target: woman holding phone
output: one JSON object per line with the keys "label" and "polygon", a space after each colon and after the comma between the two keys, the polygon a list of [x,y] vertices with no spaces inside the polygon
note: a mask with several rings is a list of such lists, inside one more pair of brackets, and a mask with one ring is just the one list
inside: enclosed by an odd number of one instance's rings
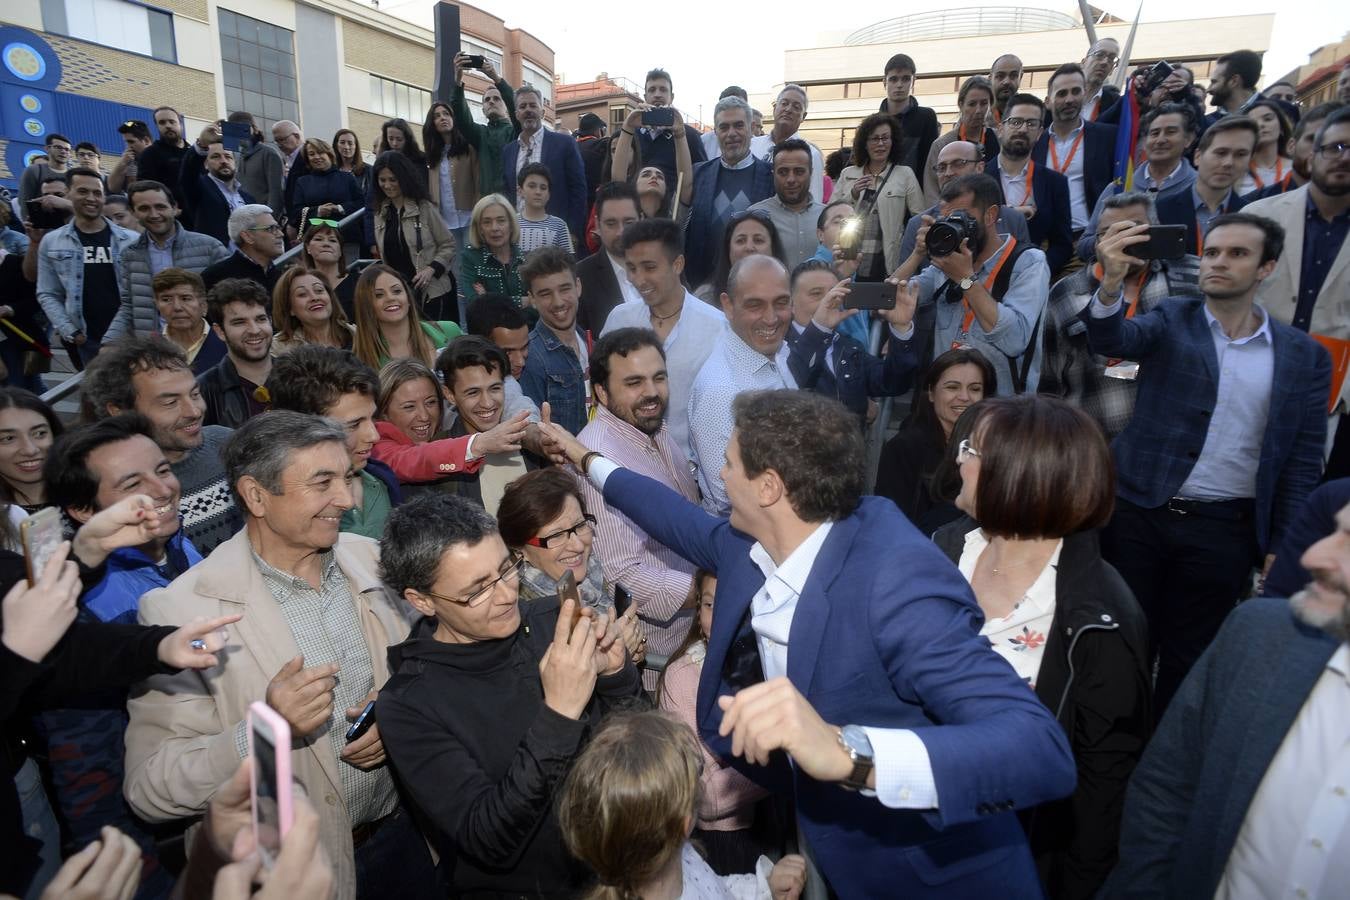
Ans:
{"label": "woman holding phone", "polygon": [[858,163],[847,167],[841,173],[836,190],[854,204],[862,228],[856,279],[864,281],[880,281],[899,267],[898,251],[908,219],[925,208],[922,188],[914,172],[902,163],[902,133],[899,120],[886,113],[876,113],[863,120],[855,132],[851,159]]}
{"label": "woman holding phone", "polygon": [[418,497],[392,511],[380,547],[381,579],[423,616],[405,642],[390,648],[391,677],[380,692],[376,709],[384,747],[441,856],[454,859],[449,896],[575,898],[592,876],[564,847],[557,819],[556,798],[568,769],[601,719],[616,709],[644,704],[638,675],[612,618],[553,598],[521,603],[518,594],[524,558],[508,549],[493,518],[465,498],[438,494]]}

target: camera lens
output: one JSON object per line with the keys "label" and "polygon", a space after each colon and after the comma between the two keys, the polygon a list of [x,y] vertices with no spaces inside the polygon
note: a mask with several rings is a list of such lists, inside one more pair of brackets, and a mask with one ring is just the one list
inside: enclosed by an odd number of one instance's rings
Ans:
{"label": "camera lens", "polygon": [[963,231],[951,222],[944,220],[940,220],[929,227],[926,242],[928,250],[930,256],[947,256],[956,250],[964,236]]}

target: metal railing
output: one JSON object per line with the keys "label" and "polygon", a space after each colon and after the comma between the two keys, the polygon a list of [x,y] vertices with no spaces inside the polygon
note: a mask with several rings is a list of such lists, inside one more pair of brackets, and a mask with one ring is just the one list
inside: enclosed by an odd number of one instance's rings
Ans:
{"label": "metal railing", "polygon": [[[303,242],[300,242],[276,258],[273,262],[273,267],[280,267],[288,264],[303,251]],[[364,217],[367,208],[363,207],[338,221],[338,229],[342,229]]]}
{"label": "metal railing", "polygon": [[41,399],[50,406],[54,407],[57,403],[78,392],[81,388],[84,372],[78,371],[58,385],[47,390],[41,395]]}

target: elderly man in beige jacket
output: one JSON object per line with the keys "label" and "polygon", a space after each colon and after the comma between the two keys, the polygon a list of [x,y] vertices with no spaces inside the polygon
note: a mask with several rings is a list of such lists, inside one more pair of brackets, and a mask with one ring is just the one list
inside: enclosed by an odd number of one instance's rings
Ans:
{"label": "elderly man in beige jacket", "polygon": [[399,803],[377,727],[347,744],[347,726],[387,680],[386,650],[409,632],[404,610],[377,577],[378,544],[371,539],[337,532],[342,513],[353,505],[351,462],[339,424],[300,413],[273,411],[250,420],[230,438],[223,455],[228,477],[247,519],[246,528],[169,586],[141,598],[140,620],[149,624],[180,624],[202,615],[243,614],[217,668],[151,678],[129,701],[130,722],[126,735],[125,795],[135,812],[152,822],[197,816],[247,753],[245,714],[251,702],[264,700],[290,723],[293,739],[292,770],[320,815],[320,835],[335,870],[336,897],[347,900],[361,896],[432,896],[434,874],[426,847]]}

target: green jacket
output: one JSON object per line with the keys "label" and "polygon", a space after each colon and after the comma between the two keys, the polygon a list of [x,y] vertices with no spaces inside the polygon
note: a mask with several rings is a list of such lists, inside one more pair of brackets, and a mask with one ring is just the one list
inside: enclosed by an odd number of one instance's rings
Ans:
{"label": "green jacket", "polygon": [[514,92],[504,79],[499,79],[496,84],[508,111],[509,119],[492,121],[487,125],[480,125],[474,119],[466,100],[463,84],[456,84],[451,103],[454,120],[460,127],[468,142],[476,148],[478,155],[480,196],[502,192],[502,149],[517,137],[519,127],[514,111]]}

